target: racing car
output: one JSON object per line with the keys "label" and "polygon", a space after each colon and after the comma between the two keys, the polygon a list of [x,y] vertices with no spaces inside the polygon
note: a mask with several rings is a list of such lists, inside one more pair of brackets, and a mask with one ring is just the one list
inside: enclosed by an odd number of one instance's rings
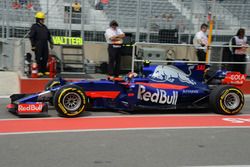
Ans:
{"label": "racing car", "polygon": [[73,82],[68,82],[61,78],[57,78],[51,81],[46,85],[46,89],[42,92],[34,94],[14,94],[10,96],[11,102],[8,106],[9,111],[17,115],[43,113],[48,112],[48,105],[53,105],[60,116],[68,117],[74,117],[79,116],[87,110],[96,108],[128,111],[143,110],[147,109],[154,110],[182,109],[193,108],[209,108],[214,112],[220,114],[233,115],[239,113],[242,109],[244,105],[244,96],[242,92],[238,87],[244,83],[246,76],[238,72],[232,72],[224,70],[219,70],[213,71],[209,70],[209,66],[204,64],[189,64],[185,62],[176,62],[166,65],[152,65],[148,64],[144,66],[139,74],[130,72],[127,76],[121,78],[93,80],[84,80]]}

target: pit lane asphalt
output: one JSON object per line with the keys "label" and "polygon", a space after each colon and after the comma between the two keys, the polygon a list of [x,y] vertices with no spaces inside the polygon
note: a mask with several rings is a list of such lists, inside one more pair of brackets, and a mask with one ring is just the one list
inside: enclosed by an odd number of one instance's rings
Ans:
{"label": "pit lane asphalt", "polygon": [[[172,129],[150,130],[103,131],[59,133],[26,134],[8,135],[4,135],[0,136],[0,167],[7,167],[18,166],[23,167],[81,167],[158,167],[177,166],[220,166],[231,165],[239,166],[243,165],[250,166],[250,128],[193,128],[186,129]],[[21,119],[7,112],[5,108],[9,101],[8,99],[0,99],[0,119]],[[88,117],[97,116],[103,116],[126,115],[126,113],[122,113],[103,111],[88,112]],[[165,114],[172,115],[187,115],[195,115],[199,114],[204,115],[216,115],[207,111],[190,111],[186,113],[179,111],[178,113],[170,112]],[[246,102],[241,115],[245,115],[250,114],[250,98],[246,97]],[[57,117],[56,111],[50,110],[49,117]]]}

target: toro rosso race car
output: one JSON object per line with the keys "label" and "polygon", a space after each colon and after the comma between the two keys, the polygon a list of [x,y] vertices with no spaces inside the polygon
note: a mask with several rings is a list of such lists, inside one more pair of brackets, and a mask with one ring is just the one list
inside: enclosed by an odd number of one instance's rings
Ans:
{"label": "toro rosso race car", "polygon": [[243,107],[244,103],[244,95],[237,87],[243,84],[247,76],[236,72],[231,72],[223,70],[218,70],[214,72],[209,70],[208,65],[202,64],[189,64],[182,62],[176,62],[168,65],[150,65],[144,66],[140,74],[130,73],[123,78],[92,80],[83,80],[75,82],[68,82],[63,79],[59,78],[53,80],[48,83],[45,91],[35,94],[28,95],[26,94],[15,94],[10,96],[12,102],[8,106],[10,112],[18,115],[36,113],[43,113],[48,111],[48,104],[53,105],[58,113],[62,116],[69,117],[75,117],[81,115],[85,110],[98,108],[131,111],[143,109],[158,110],[196,108],[210,108],[214,113],[231,115],[239,113]]}

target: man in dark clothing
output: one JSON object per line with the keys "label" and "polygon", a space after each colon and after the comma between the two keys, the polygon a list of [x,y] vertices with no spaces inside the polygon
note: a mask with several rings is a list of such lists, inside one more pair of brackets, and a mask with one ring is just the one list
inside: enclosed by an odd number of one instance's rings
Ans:
{"label": "man in dark clothing", "polygon": [[[230,45],[235,47],[231,48],[233,55],[233,62],[246,62],[246,54],[248,45],[247,44],[247,37],[245,35],[245,29],[241,28],[240,28],[235,36],[231,39],[230,44]],[[243,74],[247,73],[246,72],[246,64],[233,64],[232,70],[235,71],[237,71]]]}
{"label": "man in dark clothing", "polygon": [[47,71],[47,66],[49,50],[48,47],[48,40],[50,44],[50,48],[53,49],[53,44],[51,36],[49,31],[47,27],[44,25],[45,15],[43,12],[37,12],[35,16],[36,19],[36,23],[32,25],[29,36],[31,42],[32,50],[33,51],[35,52],[35,58],[38,65],[38,76],[47,75],[50,73],[48,72]]}

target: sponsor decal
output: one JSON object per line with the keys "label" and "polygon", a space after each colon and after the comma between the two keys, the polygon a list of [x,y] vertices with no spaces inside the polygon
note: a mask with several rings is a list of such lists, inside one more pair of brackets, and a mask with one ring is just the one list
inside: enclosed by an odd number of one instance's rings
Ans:
{"label": "sponsor decal", "polygon": [[167,91],[160,89],[156,89],[156,92],[153,93],[149,91],[147,91],[145,86],[141,85],[139,85],[137,98],[140,100],[147,101],[155,103],[166,104],[172,105],[176,105],[178,98],[178,91],[172,91],[172,95],[169,95],[167,92]]}
{"label": "sponsor decal", "polygon": [[200,92],[197,90],[183,90],[183,92],[182,90],[183,94],[198,94]]}
{"label": "sponsor decal", "polygon": [[173,66],[164,66],[160,65],[156,67],[153,74],[150,75],[149,78],[154,81],[161,82],[165,82],[167,81],[173,83],[177,78],[180,82],[184,82],[192,85],[196,85],[196,82],[189,78],[189,75],[185,73],[177,68]]}
{"label": "sponsor decal", "polygon": [[201,65],[197,65],[196,70],[200,71],[204,71],[206,67],[207,66],[203,65],[199,64]]}
{"label": "sponsor decal", "polygon": [[243,75],[232,75],[230,76],[231,80],[245,80],[247,78]]}
{"label": "sponsor decal", "polygon": [[21,113],[35,113],[42,112],[43,107],[43,103],[36,103],[34,104],[19,104],[18,107],[18,112]]}
{"label": "sponsor decal", "polygon": [[247,74],[242,74],[239,72],[228,72],[226,75],[225,79],[221,82],[224,84],[229,84],[238,85],[242,85],[246,79]]}

